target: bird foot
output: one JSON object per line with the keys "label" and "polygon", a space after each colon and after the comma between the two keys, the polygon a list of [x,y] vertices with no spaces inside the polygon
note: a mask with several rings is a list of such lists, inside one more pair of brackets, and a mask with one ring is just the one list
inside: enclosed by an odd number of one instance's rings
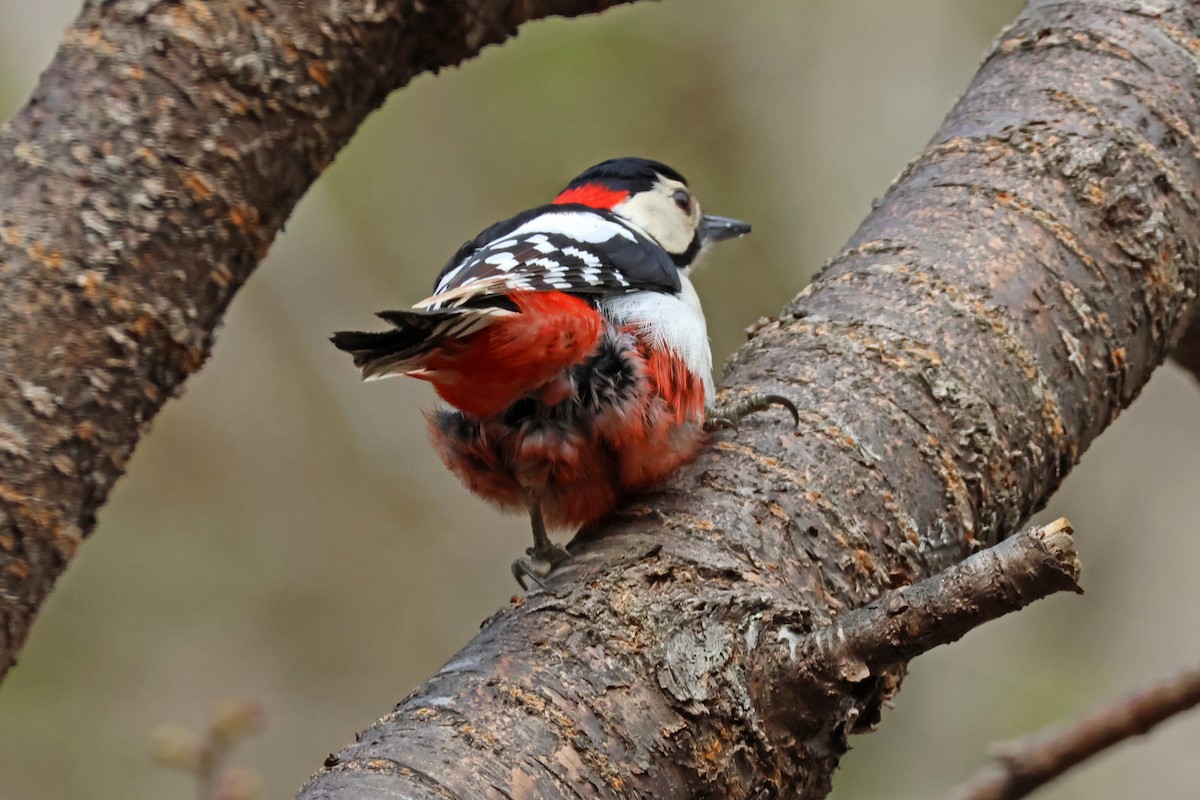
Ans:
{"label": "bird foot", "polygon": [[551,544],[543,549],[532,547],[526,549],[526,557],[515,560],[510,567],[514,577],[523,590],[530,589],[526,582],[527,578],[543,590],[548,590],[543,579],[547,577],[557,568],[573,559],[569,552],[558,544]]}
{"label": "bird foot", "polygon": [[796,425],[799,425],[800,417],[796,405],[789,399],[780,395],[756,393],[735,402],[708,409],[703,427],[709,431],[724,429],[738,430],[738,423],[748,415],[777,406],[787,409],[793,417]]}

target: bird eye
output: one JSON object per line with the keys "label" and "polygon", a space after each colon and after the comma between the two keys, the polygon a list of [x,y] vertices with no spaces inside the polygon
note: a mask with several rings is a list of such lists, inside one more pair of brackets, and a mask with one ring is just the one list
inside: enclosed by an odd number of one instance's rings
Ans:
{"label": "bird eye", "polygon": [[690,209],[690,195],[685,191],[681,189],[675,191],[671,197],[675,203],[683,212],[688,213]]}

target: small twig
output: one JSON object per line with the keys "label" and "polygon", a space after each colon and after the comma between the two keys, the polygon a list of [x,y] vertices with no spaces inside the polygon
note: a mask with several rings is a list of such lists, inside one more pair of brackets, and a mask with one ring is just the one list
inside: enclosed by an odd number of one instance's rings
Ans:
{"label": "small twig", "polygon": [[1145,734],[1165,720],[1200,704],[1200,664],[1139,692],[1129,695],[1066,726],[1041,732],[995,748],[995,760],[974,777],[951,792],[945,800],[1014,800],[1023,797],[1091,757],[1131,737]]}
{"label": "small twig", "polygon": [[232,700],[221,703],[205,734],[201,736],[177,725],[166,725],[159,728],[154,735],[153,758],[161,765],[191,775],[195,781],[199,800],[253,800],[259,796],[261,780],[253,770],[232,768],[227,764],[235,748],[262,728],[263,721],[262,708],[257,702],[250,700]]}
{"label": "small twig", "polygon": [[827,666],[841,680],[858,681],[893,664],[905,662],[937,646],[955,641],[973,628],[1058,591],[1081,591],[1076,583],[1081,569],[1067,519],[1061,518],[1045,526],[1030,529],[974,555],[937,576],[888,593],[875,602],[847,614],[810,635],[805,651]]}

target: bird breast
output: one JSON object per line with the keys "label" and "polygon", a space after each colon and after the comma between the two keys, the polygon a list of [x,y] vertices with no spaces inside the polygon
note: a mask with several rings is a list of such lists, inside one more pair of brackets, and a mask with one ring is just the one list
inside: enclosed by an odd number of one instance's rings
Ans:
{"label": "bird breast", "polygon": [[600,312],[615,324],[630,329],[653,348],[665,348],[671,350],[704,385],[705,403],[711,403],[715,393],[712,376],[712,359],[704,316],[699,299],[690,280],[681,274],[681,291],[676,294],[646,291],[605,298],[600,304]]}

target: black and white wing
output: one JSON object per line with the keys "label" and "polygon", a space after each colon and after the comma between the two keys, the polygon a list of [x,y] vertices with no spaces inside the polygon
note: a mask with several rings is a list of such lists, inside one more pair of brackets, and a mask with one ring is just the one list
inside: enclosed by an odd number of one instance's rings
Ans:
{"label": "black and white wing", "polygon": [[423,368],[426,356],[447,339],[465,337],[517,312],[502,297],[517,292],[561,292],[585,296],[617,296],[644,290],[677,294],[682,288],[677,266],[662,248],[611,213],[581,205],[561,204],[532,209],[495,225],[464,245],[439,275],[434,294],[408,311],[387,311],[379,314],[393,329],[381,332],[339,332],[332,337],[336,347],[352,354],[366,380],[402,373],[415,374]]}
{"label": "black and white wing", "polygon": [[676,293],[681,287],[677,266],[663,249],[607,211],[567,204],[538,207],[488,229],[462,247],[439,276],[434,294],[414,307],[430,309],[457,307],[501,295],[522,291],[535,292],[559,291],[579,295],[605,296],[647,290]]}

